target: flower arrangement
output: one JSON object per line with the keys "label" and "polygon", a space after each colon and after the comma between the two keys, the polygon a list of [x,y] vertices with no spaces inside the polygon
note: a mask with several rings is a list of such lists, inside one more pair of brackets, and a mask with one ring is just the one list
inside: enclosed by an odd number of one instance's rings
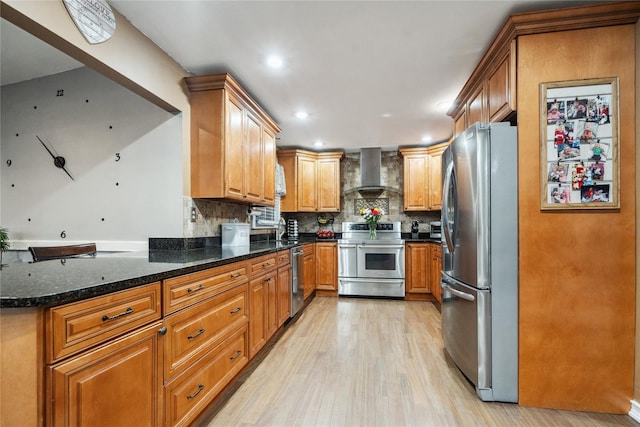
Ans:
{"label": "flower arrangement", "polygon": [[372,208],[364,208],[360,210],[360,213],[363,217],[365,221],[369,226],[369,231],[370,239],[376,239],[376,232],[377,224],[381,218],[384,214],[384,210],[380,208],[374,207]]}

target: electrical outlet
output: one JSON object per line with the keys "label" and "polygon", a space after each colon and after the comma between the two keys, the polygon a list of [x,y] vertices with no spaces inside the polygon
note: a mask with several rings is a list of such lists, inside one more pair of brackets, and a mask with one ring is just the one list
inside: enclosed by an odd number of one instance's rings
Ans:
{"label": "electrical outlet", "polygon": [[196,213],[196,209],[197,208],[193,207],[191,209],[191,216],[190,221],[192,222],[196,222],[197,215]]}

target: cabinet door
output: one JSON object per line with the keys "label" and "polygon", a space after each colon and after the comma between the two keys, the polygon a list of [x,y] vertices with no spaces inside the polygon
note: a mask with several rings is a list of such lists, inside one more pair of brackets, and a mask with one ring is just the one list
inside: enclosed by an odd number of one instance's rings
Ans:
{"label": "cabinet door", "polygon": [[273,272],[269,273],[266,279],[266,302],[265,325],[265,337],[267,341],[272,337],[278,328],[277,296],[278,287],[277,286],[277,277],[278,273],[274,270]]}
{"label": "cabinet door", "polygon": [[488,115],[486,111],[485,102],[485,94],[484,87],[480,87],[469,100],[467,111],[467,121],[468,127],[478,122],[488,122]]}
{"label": "cabinet door", "polygon": [[514,39],[509,53],[492,74],[488,76],[487,91],[489,121],[494,122],[501,121],[510,114],[515,111],[515,95],[516,91],[515,84],[516,77],[515,50],[515,41]]}
{"label": "cabinet door", "polygon": [[456,136],[462,133],[467,127],[467,116],[465,111],[463,111],[459,117],[455,120],[454,129],[454,136]]}
{"label": "cabinet door", "polygon": [[315,212],[317,207],[316,202],[316,160],[312,158],[304,156],[299,156],[297,161],[298,165],[298,211],[303,212]]}
{"label": "cabinet door", "polygon": [[316,265],[315,258],[314,244],[308,244],[303,246],[304,255],[302,255],[303,259],[303,272],[302,277],[303,297],[305,300],[312,295],[316,287],[316,273],[315,269]]}
{"label": "cabinet door", "polygon": [[266,343],[266,315],[268,284],[266,280],[267,276],[258,277],[250,281],[249,290],[249,359],[252,359],[257,353]]}
{"label": "cabinet door", "polygon": [[277,308],[278,327],[283,325],[289,318],[290,314],[291,282],[291,273],[289,264],[278,268],[278,272],[277,285],[278,289],[277,294]]}
{"label": "cabinet door", "polygon": [[429,150],[429,206],[429,210],[440,210],[442,203],[442,155],[447,145],[443,145]]}
{"label": "cabinet door", "polygon": [[273,206],[275,203],[275,175],[276,153],[276,141],[275,134],[265,127],[263,130],[263,148],[264,170],[264,189],[262,201],[265,205]]}
{"label": "cabinet door", "polygon": [[48,388],[47,413],[51,418],[47,424],[53,426],[116,426],[120,425],[157,427],[161,425],[163,400],[160,347],[159,343],[161,323],[157,323],[127,335],[106,345],[48,368],[47,373]]}
{"label": "cabinet door", "polygon": [[264,191],[264,167],[262,133],[262,128],[258,119],[248,112],[245,115],[246,136],[245,145],[246,145],[243,169],[245,178],[245,191],[244,198],[247,202],[262,203]]}
{"label": "cabinet door", "polygon": [[442,258],[441,245],[437,244],[430,244],[430,257],[431,261],[430,270],[430,286],[431,292],[436,300],[440,303],[442,299],[441,294],[440,278],[441,276],[442,264]]}
{"label": "cabinet door", "polygon": [[417,153],[413,154],[408,154],[404,156],[404,211],[422,211],[427,210],[428,206],[428,157],[426,153]]}
{"label": "cabinet door", "polygon": [[406,245],[406,294],[426,294],[431,292],[430,283],[430,265],[431,261],[429,245],[425,243],[410,243]]}
{"label": "cabinet door", "polygon": [[340,159],[328,159],[320,158],[317,162],[317,173],[318,191],[317,210],[323,212],[340,212]]}
{"label": "cabinet door", "polygon": [[245,188],[244,184],[245,132],[244,125],[245,121],[244,116],[244,108],[241,102],[232,96],[228,95],[225,105],[226,109],[225,150],[224,151],[225,161],[224,165],[226,178],[225,183],[225,196],[240,200],[244,200]]}
{"label": "cabinet door", "polygon": [[316,290],[337,291],[337,242],[318,242],[315,246],[317,271],[316,272]]}

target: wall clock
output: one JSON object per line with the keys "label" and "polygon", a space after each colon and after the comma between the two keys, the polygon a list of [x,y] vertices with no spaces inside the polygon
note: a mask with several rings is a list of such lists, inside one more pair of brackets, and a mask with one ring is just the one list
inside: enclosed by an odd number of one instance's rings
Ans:
{"label": "wall clock", "polygon": [[63,0],[64,5],[77,28],[89,44],[96,44],[104,42],[111,38],[115,31],[116,25],[115,15],[106,0]]}

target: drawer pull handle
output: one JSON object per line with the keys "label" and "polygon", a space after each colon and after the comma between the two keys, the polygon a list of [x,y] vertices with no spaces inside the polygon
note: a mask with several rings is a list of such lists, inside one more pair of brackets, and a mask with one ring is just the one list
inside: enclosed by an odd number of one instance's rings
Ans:
{"label": "drawer pull handle", "polygon": [[242,351],[241,350],[237,350],[235,354],[234,355],[230,357],[230,360],[236,360],[242,353]]}
{"label": "drawer pull handle", "polygon": [[102,320],[103,321],[113,320],[126,315],[131,314],[135,311],[131,308],[127,308],[124,312],[116,314],[111,316],[105,315],[103,315]]}
{"label": "drawer pull handle", "polygon": [[266,262],[261,266],[265,267],[269,267],[271,264],[270,262]]}
{"label": "drawer pull handle", "polygon": [[187,338],[190,340],[191,339],[193,339],[199,336],[205,332],[205,329],[202,328],[201,327],[197,333],[193,335],[189,335]]}
{"label": "drawer pull handle", "polygon": [[187,291],[189,293],[197,292],[198,291],[204,289],[204,286],[202,284],[200,285],[196,288],[194,289],[188,288]]}
{"label": "drawer pull handle", "polygon": [[241,307],[238,307],[236,308],[231,311],[230,310],[230,314],[235,314],[241,311]]}
{"label": "drawer pull handle", "polygon": [[231,274],[231,278],[236,278],[241,276],[243,274],[240,272],[235,273]]}
{"label": "drawer pull handle", "polygon": [[203,389],[204,391],[204,385],[200,384],[198,386],[198,390],[192,394],[186,396],[188,400],[196,397]]}

